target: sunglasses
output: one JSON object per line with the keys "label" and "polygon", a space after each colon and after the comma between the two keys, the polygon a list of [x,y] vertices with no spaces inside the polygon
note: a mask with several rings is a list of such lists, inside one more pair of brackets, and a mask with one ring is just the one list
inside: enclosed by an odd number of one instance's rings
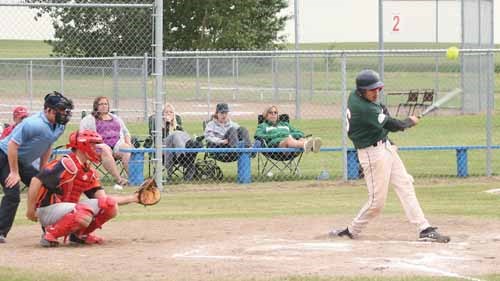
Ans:
{"label": "sunglasses", "polygon": [[278,111],[269,111],[268,114],[273,114],[271,115],[278,114]]}

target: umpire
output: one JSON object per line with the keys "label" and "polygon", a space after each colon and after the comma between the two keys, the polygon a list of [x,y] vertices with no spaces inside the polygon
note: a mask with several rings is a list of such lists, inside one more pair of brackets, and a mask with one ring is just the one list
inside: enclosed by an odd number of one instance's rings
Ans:
{"label": "umpire", "polygon": [[330,232],[330,236],[344,236],[352,239],[357,237],[370,221],[380,214],[387,198],[389,184],[392,183],[403,207],[408,220],[417,226],[419,231],[419,240],[445,243],[449,242],[450,238],[439,233],[436,227],[432,227],[426,219],[416,196],[412,177],[408,174],[404,165],[397,152],[397,147],[390,142],[387,137],[389,132],[402,131],[418,124],[419,119],[413,115],[403,121],[391,117],[385,107],[378,102],[379,91],[385,86],[380,79],[378,73],[372,70],[363,70],[356,76],[356,89],[349,95],[347,112],[348,128],[348,135],[357,150],[358,157],[363,170],[368,192],[368,200],[347,228]]}
{"label": "umpire", "polygon": [[31,180],[39,172],[32,164],[36,159],[40,158],[40,168],[46,165],[52,151],[52,145],[63,133],[66,125],[71,118],[73,106],[73,102],[58,92],[53,92],[46,95],[44,99],[44,111],[27,118],[15,128],[11,134],[0,142],[0,182],[3,188],[4,195],[1,201],[0,208],[0,243],[6,243],[6,237],[12,226],[20,200],[20,187],[19,180],[28,186]]}

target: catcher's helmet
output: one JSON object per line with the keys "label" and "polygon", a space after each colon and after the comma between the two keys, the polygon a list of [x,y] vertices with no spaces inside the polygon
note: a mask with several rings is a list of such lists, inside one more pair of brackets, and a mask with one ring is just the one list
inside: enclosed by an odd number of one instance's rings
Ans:
{"label": "catcher's helmet", "polygon": [[68,123],[72,115],[71,111],[74,107],[72,100],[67,98],[60,93],[55,91],[46,95],[44,99],[44,109],[48,109],[48,108],[52,109],[57,110],[56,117],[56,122],[60,124],[64,125]]}
{"label": "catcher's helmet", "polygon": [[360,71],[356,78],[356,88],[359,90],[365,91],[367,90],[371,90],[384,87],[384,82],[380,81],[380,77],[378,73],[372,70],[368,69]]}
{"label": "catcher's helmet", "polygon": [[101,156],[99,151],[97,151],[96,144],[103,143],[102,137],[96,132],[91,130],[85,130],[81,131],[75,131],[70,134],[69,138],[69,142],[67,145],[68,148],[76,149],[82,151],[87,156],[89,160],[95,163],[99,162],[101,160]]}

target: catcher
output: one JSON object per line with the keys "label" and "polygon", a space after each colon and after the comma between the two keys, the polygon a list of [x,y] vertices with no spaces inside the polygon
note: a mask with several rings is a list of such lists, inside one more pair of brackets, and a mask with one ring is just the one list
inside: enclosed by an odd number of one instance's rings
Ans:
{"label": "catcher", "polygon": [[[147,180],[134,194],[122,196],[108,196],[101,186],[97,173],[92,167],[90,161],[96,163],[100,162],[100,154],[95,145],[102,143],[102,137],[96,132],[89,130],[84,130],[70,133],[68,148],[72,150],[69,154],[48,163],[37,176],[33,178],[29,186],[26,217],[33,221],[39,220],[44,231],[40,243],[44,247],[54,247],[59,245],[58,238],[69,236],[70,243],[83,244],[102,244],[104,240],[92,233],[118,214],[118,206],[135,202],[145,205],[151,205],[157,203],[160,198],[160,193],[152,179]],[[82,193],[86,195],[87,199],[79,200]]]}

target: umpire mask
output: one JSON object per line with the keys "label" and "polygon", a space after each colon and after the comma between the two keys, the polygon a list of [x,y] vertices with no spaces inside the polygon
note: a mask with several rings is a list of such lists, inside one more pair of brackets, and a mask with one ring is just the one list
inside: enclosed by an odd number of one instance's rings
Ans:
{"label": "umpire mask", "polygon": [[48,109],[46,108],[53,109],[56,113],[55,118],[55,122],[62,125],[66,125],[71,118],[72,114],[71,110],[74,108],[72,101],[61,94],[61,93],[54,91],[54,92],[47,94],[45,97],[44,109]]}
{"label": "umpire mask", "polygon": [[66,125],[70,120],[72,116],[72,113],[70,109],[66,109],[63,111],[57,111],[56,114],[55,119],[56,123],[63,125]]}

